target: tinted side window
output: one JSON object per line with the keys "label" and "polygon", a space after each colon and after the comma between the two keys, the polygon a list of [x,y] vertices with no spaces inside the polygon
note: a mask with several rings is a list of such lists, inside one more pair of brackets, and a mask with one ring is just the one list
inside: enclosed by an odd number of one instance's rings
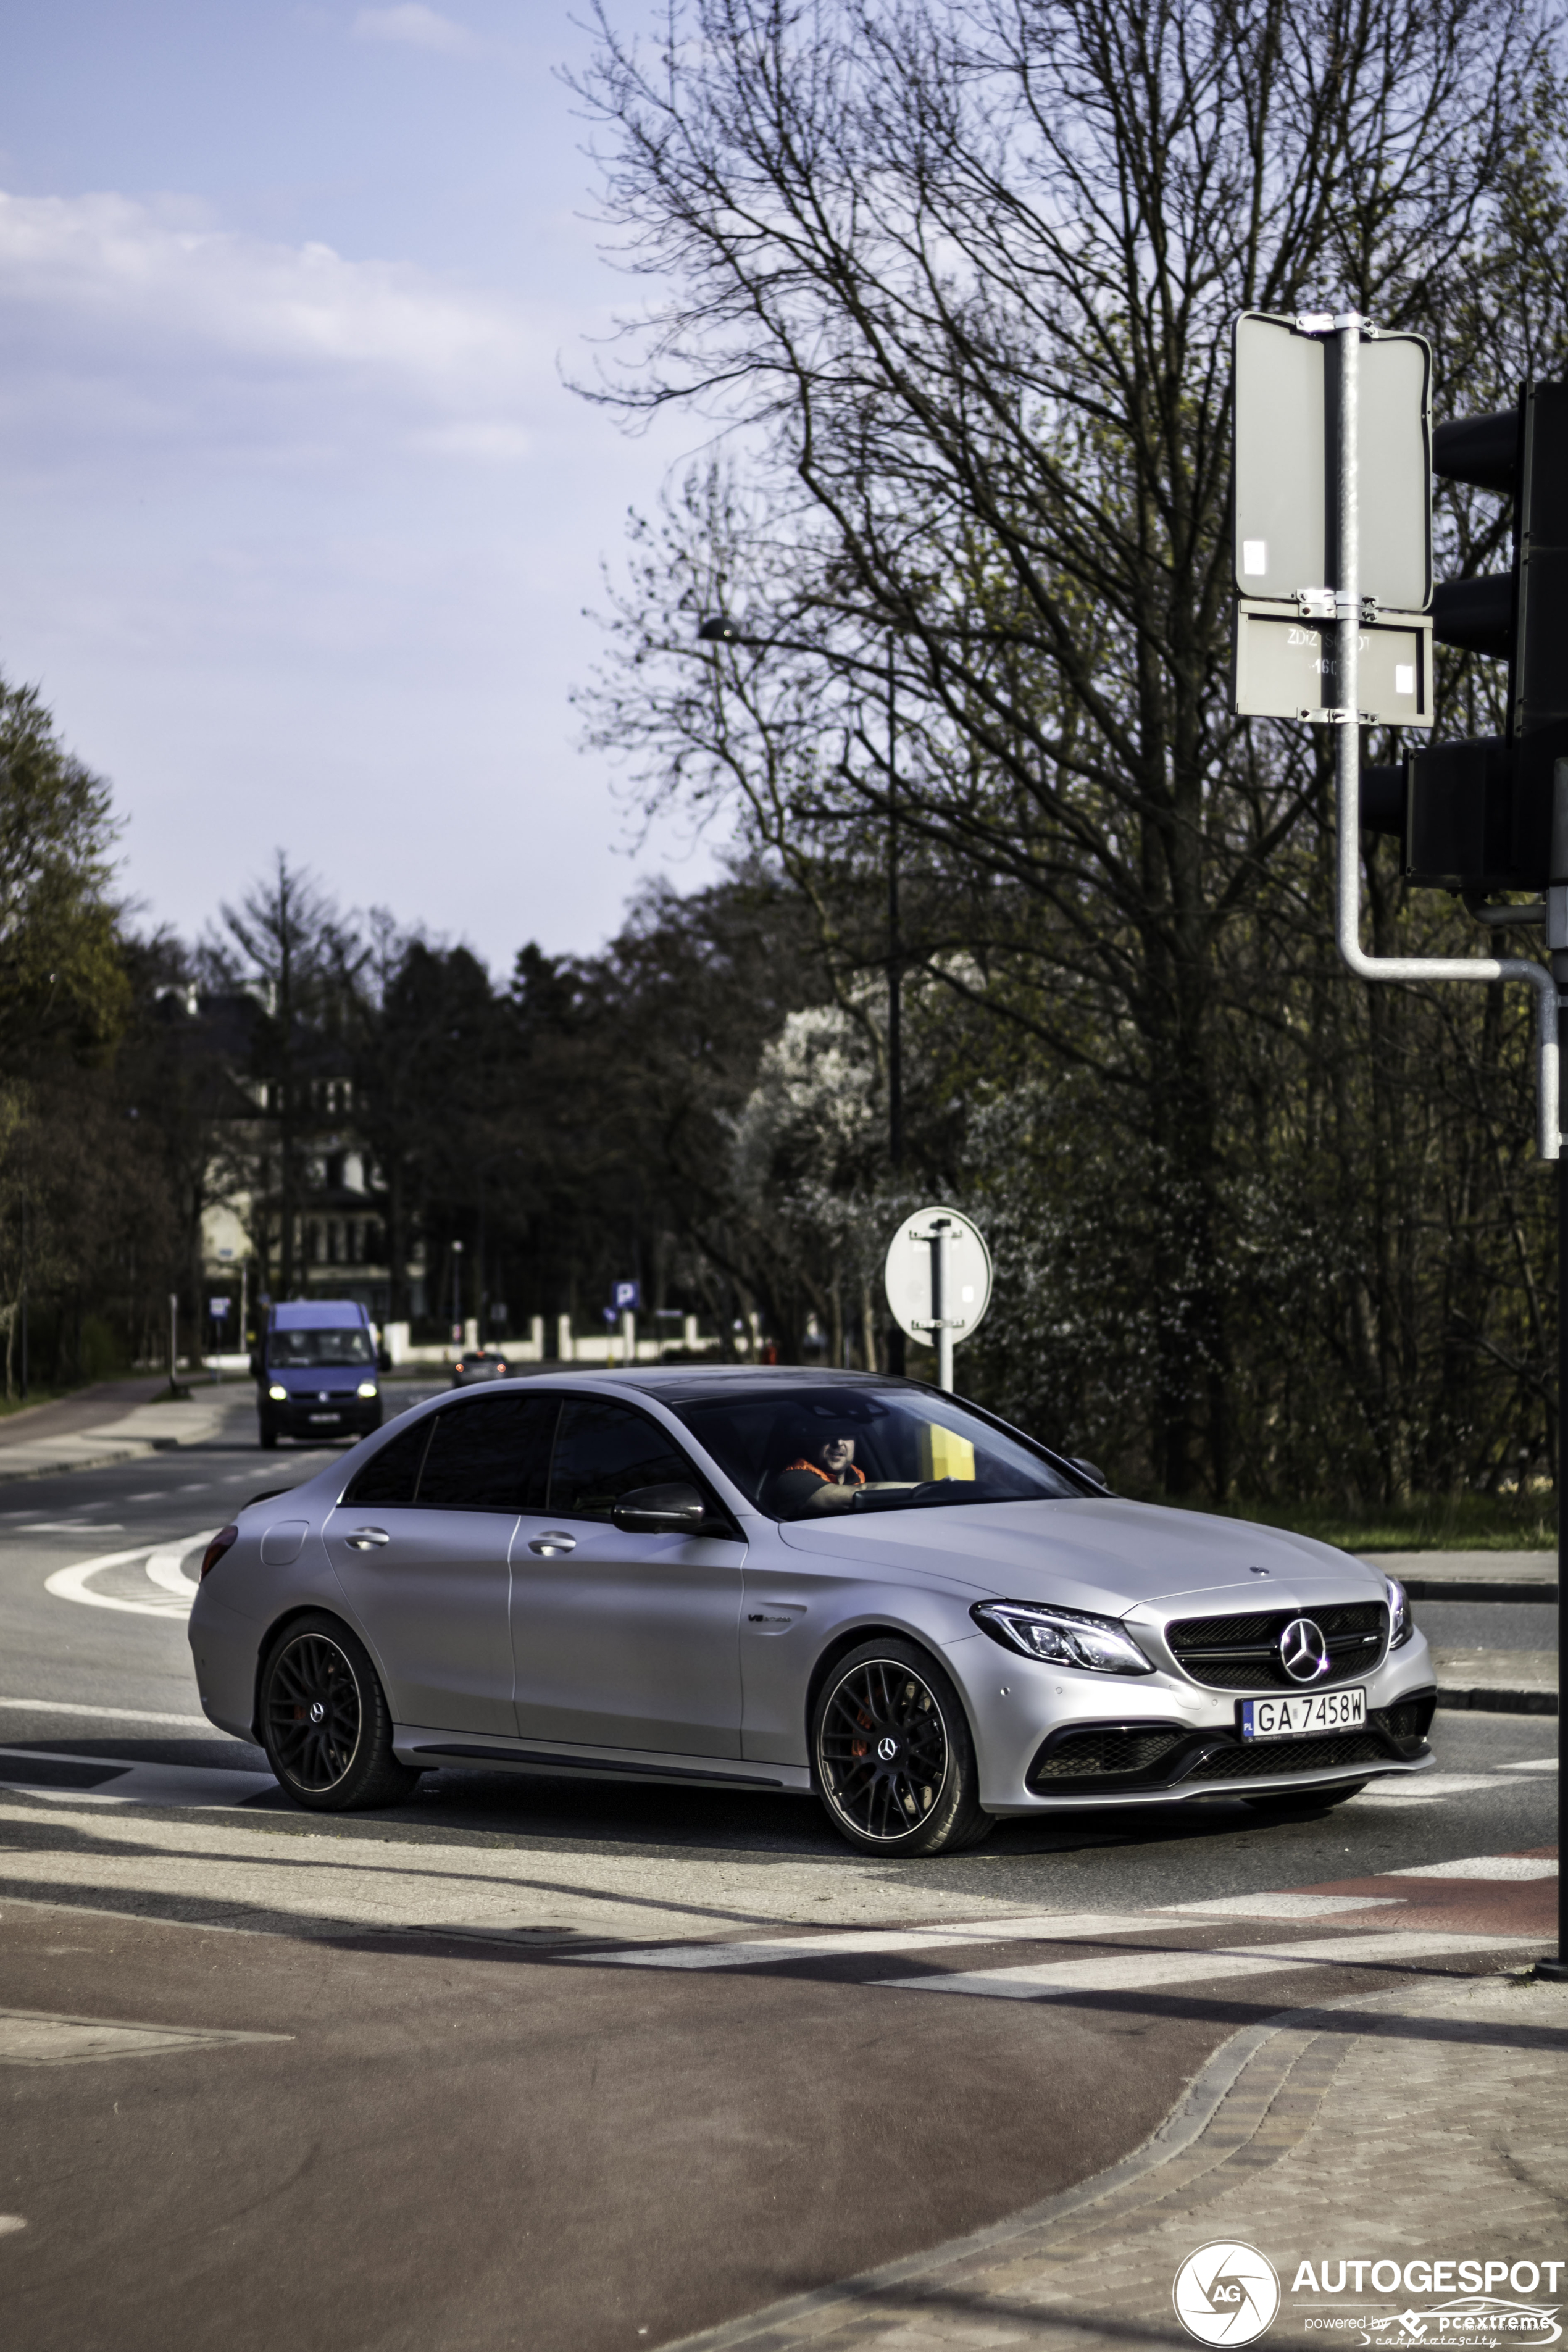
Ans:
{"label": "tinted side window", "polygon": [[393,1435],[360,1469],[344,1494],[344,1504],[369,1506],[409,1506],[414,1502],[418,1478],[432,1425],[429,1419],[423,1419]]}
{"label": "tinted side window", "polygon": [[450,1405],[431,1417],[431,1437],[416,1494],[420,1507],[517,1512],[544,1508],[550,1443],[559,1401],[547,1393],[480,1397]]}
{"label": "tinted side window", "polygon": [[609,1520],[615,1502],[626,1492],[647,1486],[679,1481],[701,1485],[686,1457],[661,1429],[631,1409],[607,1399],[579,1397],[564,1401],[556,1439],[550,1486],[549,1511],[571,1517]]}

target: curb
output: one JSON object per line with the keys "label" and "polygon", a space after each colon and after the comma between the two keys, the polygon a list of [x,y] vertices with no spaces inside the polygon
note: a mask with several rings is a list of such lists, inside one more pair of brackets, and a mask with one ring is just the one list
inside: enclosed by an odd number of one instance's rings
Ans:
{"label": "curb", "polygon": [[1437,1709],[1469,1710],[1514,1715],[1556,1717],[1559,1713],[1559,1692],[1544,1688],[1513,1689],[1489,1685],[1461,1688],[1438,1685]]}
{"label": "curb", "polygon": [[172,1450],[179,1442],[167,1439],[157,1444],[129,1441],[118,1444],[112,1452],[91,1452],[16,1467],[5,1465],[0,1454],[0,1484],[59,1475],[72,1475],[78,1472],[133,1462],[158,1451]]}
{"label": "curb", "polygon": [[1421,1577],[1403,1580],[1408,1596],[1414,1601],[1515,1602],[1557,1603],[1559,1591],[1558,1580],[1549,1581],[1464,1580]]}

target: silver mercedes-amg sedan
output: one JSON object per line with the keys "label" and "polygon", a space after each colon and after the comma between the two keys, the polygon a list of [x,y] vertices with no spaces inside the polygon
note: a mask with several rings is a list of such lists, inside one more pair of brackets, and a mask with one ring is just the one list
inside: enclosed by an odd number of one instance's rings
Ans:
{"label": "silver mercedes-amg sedan", "polygon": [[999,1817],[1239,1798],[1266,1810],[1339,1803],[1376,1776],[1423,1771],[1436,1695],[1432,1661],[1399,1584],[1321,1542],[1218,1517],[1119,1499],[1089,1471],[978,1408],[911,1381],[788,1369],[682,1368],[518,1379],[416,1408],[299,1486],[247,1506],[207,1549],[189,1629],[202,1706],[215,1725],[263,1744],[282,1788],[303,1808],[342,1811],[399,1801],[426,1769],[473,1767],[816,1793],[852,1845],[887,1856],[952,1852],[978,1842]]}

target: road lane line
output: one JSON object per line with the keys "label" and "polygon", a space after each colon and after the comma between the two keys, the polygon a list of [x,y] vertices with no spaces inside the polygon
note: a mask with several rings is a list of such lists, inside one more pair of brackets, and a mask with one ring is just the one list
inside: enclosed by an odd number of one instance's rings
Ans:
{"label": "road lane line", "polygon": [[990,1971],[874,1980],[884,1988],[960,1994],[967,1997],[1049,2000],[1110,1992],[1132,1992],[1184,1983],[1205,1984],[1252,1975],[1349,1963],[1380,1968],[1399,1967],[1414,1959],[1457,1957],[1539,1945],[1549,1937],[1430,1933],[1405,1930],[1318,1939],[1283,1945],[1166,1952],[1109,1953],[1093,1958]]}

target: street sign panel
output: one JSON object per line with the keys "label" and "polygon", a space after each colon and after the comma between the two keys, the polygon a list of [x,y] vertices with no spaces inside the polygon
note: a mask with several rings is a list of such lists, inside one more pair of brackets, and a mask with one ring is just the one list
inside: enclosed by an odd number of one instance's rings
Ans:
{"label": "street sign panel", "polygon": [[[1332,621],[1304,620],[1296,602],[1242,600],[1236,606],[1234,646],[1234,708],[1237,714],[1318,721],[1338,706],[1338,633]],[[1433,633],[1430,616],[1401,614],[1363,627],[1359,635],[1358,698],[1362,719],[1369,723],[1429,728],[1433,725]]]}
{"label": "street sign panel", "polygon": [[990,1305],[994,1274],[988,1247],[976,1226],[954,1209],[938,1205],[922,1209],[902,1221],[889,1244],[885,1268],[886,1291],[890,1311],[907,1336],[938,1348],[939,1364],[947,1368],[940,1385],[950,1385],[952,1346],[973,1336]]}
{"label": "street sign panel", "polygon": [[[1234,331],[1234,577],[1237,593],[1250,599],[1291,599],[1337,581],[1336,467],[1339,354],[1326,319],[1305,330],[1292,318],[1249,312],[1237,318]],[[1358,417],[1362,597],[1400,613],[1425,613],[1431,598],[1431,349],[1421,336],[1363,334],[1360,352]]]}
{"label": "street sign panel", "polygon": [[613,1308],[616,1313],[638,1310],[640,1307],[640,1284],[634,1280],[625,1280],[615,1283],[613,1293]]}

